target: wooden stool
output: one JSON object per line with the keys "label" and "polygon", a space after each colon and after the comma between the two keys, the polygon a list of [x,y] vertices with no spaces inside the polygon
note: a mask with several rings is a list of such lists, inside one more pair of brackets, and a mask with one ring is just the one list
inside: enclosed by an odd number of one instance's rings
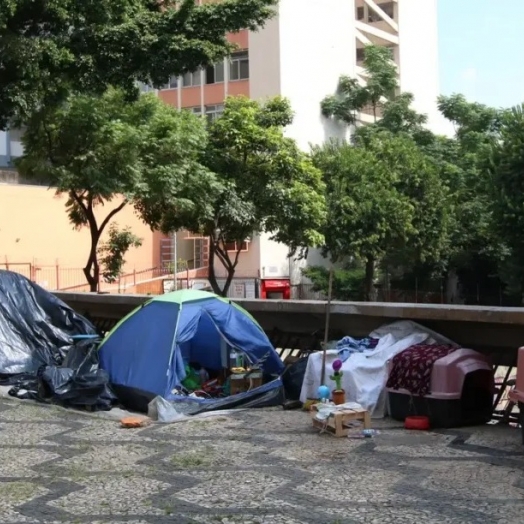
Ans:
{"label": "wooden stool", "polygon": [[317,411],[316,406],[313,406],[311,413],[312,415],[313,426],[319,429],[324,430],[336,437],[347,437],[350,429],[345,425],[352,420],[359,420],[363,421],[364,429],[371,429],[371,417],[369,411],[362,409],[347,409],[336,411],[325,420],[323,421],[316,419]]}

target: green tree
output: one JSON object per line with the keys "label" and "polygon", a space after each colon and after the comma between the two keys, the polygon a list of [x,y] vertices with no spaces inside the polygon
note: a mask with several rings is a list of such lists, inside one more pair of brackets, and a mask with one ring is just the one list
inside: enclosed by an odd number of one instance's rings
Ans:
{"label": "green tree", "polygon": [[[355,264],[347,263],[342,267],[333,269],[332,294],[333,300],[350,301],[359,301],[364,299],[364,289],[365,273],[363,269]],[[330,271],[326,268],[322,266],[310,266],[303,269],[304,276],[311,280],[313,287],[313,291],[320,292],[325,296],[328,296],[329,284],[329,277]]]}
{"label": "green tree", "polygon": [[[180,112],[166,105],[153,95],[144,95],[134,103],[128,103],[123,92],[111,90],[99,98],[85,95],[71,96],[57,109],[43,108],[32,115],[23,138],[24,155],[18,163],[19,170],[25,177],[44,181],[60,195],[67,195],[66,209],[71,223],[76,229],[88,227],[91,241],[84,273],[92,292],[97,290],[100,274],[98,255],[99,242],[107,226],[124,207],[133,203],[136,194],[145,192],[146,179],[154,187],[167,177],[183,181],[178,189],[181,206],[191,206],[190,197],[199,194],[193,191],[192,183],[203,183],[198,177],[202,170],[197,158],[206,141],[205,130],[198,118],[186,112]],[[119,201],[103,216],[102,211],[114,200]]]}
{"label": "green tree", "polygon": [[[419,113],[411,107],[415,97],[410,93],[399,93],[398,74],[397,67],[393,61],[389,49],[379,46],[369,45],[364,48],[364,64],[366,84],[361,84],[357,79],[344,76],[340,79],[337,94],[326,97],[321,104],[321,109],[324,116],[346,124],[356,126],[353,139],[365,144],[369,137],[383,131],[388,131],[396,135],[407,135],[419,145],[426,146],[431,145],[436,138],[434,134],[426,128],[427,116]],[[368,108],[372,109],[373,122],[365,125],[359,125],[359,114]]]}
{"label": "green tree", "polygon": [[451,200],[454,204],[453,221],[451,228],[451,239],[447,267],[458,274],[467,293],[476,293],[476,287],[481,281],[485,289],[494,283],[493,275],[496,274],[501,261],[505,258],[508,250],[502,237],[495,227],[493,213],[493,183],[490,173],[491,158],[500,138],[500,130],[505,111],[488,107],[482,104],[469,102],[461,95],[453,95],[449,97],[440,97],[438,102],[441,113],[454,125],[455,135],[452,139],[441,137],[426,149],[427,154],[431,155],[441,167],[442,174],[451,190]]}
{"label": "green tree", "polygon": [[370,45],[364,48],[364,66],[367,81],[365,85],[361,85],[356,78],[344,76],[340,78],[337,94],[328,96],[321,102],[321,109],[324,116],[352,125],[357,125],[359,113],[368,106],[371,110],[376,123],[381,115],[385,103],[394,97],[398,88],[398,75],[397,68],[391,57],[389,49],[380,46]]}
{"label": "green tree", "polygon": [[447,191],[431,161],[423,154],[410,137],[398,136],[385,131],[369,138],[364,147],[341,143],[332,143],[314,149],[313,159],[315,164],[323,173],[327,188],[327,202],[329,213],[325,234],[324,254],[336,260],[359,259],[365,266],[365,295],[367,300],[373,299],[373,284],[377,267],[387,255],[402,251],[404,258],[414,262],[439,259],[447,243],[448,208],[446,203]]}
{"label": "green tree", "polygon": [[[284,137],[284,129],[292,120],[292,114],[288,101],[277,97],[261,104],[243,97],[231,97],[226,100],[224,113],[208,126],[209,139],[205,152],[201,158],[202,165],[213,174],[217,184],[205,192],[205,205],[183,209],[172,203],[173,187],[169,181],[155,193],[151,193],[142,206],[149,210],[147,222],[167,232],[184,228],[208,237],[210,242],[209,277],[212,288],[217,293],[226,295],[235,273],[243,244],[256,234],[271,233],[271,238],[288,246],[291,254],[301,254],[302,249],[321,244],[323,240],[320,230],[325,220],[324,188],[320,173],[312,164],[308,156],[300,151],[294,141]],[[216,259],[225,267],[227,277],[224,286],[219,286],[215,272]],[[227,248],[236,242],[233,252]]]}
{"label": "green tree", "polygon": [[524,303],[524,133],[524,106],[518,106],[507,112],[501,117],[500,134],[494,145],[491,169],[492,194],[495,230],[507,247],[507,256],[501,259],[499,264],[501,275],[508,285],[509,291],[519,295],[521,303]]}
{"label": "green tree", "polygon": [[0,6],[0,129],[5,128],[14,117],[26,118],[33,109],[62,101],[70,91],[101,95],[110,85],[124,89],[129,97],[137,97],[135,82],[139,81],[159,87],[165,84],[171,75],[179,75],[220,60],[234,48],[226,39],[226,33],[238,31],[245,28],[254,30],[272,16],[276,0],[228,0],[200,5],[193,0],[99,0],[95,2],[82,0],[1,0]]}
{"label": "green tree", "polygon": [[101,269],[101,274],[107,283],[114,283],[122,275],[125,264],[125,256],[131,247],[139,248],[142,244],[142,239],[132,233],[131,229],[127,227],[119,231],[117,224],[113,223],[109,226],[108,233],[108,239],[98,248],[99,262]]}

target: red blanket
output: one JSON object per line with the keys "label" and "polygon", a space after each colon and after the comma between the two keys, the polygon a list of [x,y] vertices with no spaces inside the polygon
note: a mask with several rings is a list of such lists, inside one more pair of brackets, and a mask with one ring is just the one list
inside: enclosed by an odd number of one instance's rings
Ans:
{"label": "red blanket", "polygon": [[398,354],[393,358],[391,371],[386,386],[387,388],[396,389],[404,389],[415,395],[422,396],[430,394],[431,390],[430,383],[433,366],[435,362],[451,353],[457,349],[451,345],[437,345],[419,344],[410,347]]}

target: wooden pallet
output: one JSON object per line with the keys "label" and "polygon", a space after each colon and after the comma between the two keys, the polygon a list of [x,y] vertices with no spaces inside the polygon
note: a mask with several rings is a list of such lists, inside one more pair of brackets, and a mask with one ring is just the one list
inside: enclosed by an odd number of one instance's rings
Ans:
{"label": "wooden pallet", "polygon": [[371,417],[369,411],[362,409],[347,409],[338,411],[334,413],[325,421],[316,420],[317,411],[314,406],[311,412],[313,425],[314,427],[327,432],[336,437],[347,437],[350,428],[346,427],[348,423],[355,420],[362,420],[364,429],[371,429]]}

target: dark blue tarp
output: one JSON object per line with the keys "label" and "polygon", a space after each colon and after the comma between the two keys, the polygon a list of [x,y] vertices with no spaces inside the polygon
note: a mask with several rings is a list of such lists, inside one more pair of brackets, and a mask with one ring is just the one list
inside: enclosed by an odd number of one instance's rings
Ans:
{"label": "dark blue tarp", "polygon": [[94,326],[55,296],[21,275],[10,271],[0,270],[0,375],[7,376],[26,374],[35,375],[42,366],[60,365],[73,344],[73,335],[97,335]]}
{"label": "dark blue tarp", "polygon": [[20,398],[59,403],[66,406],[89,406],[90,410],[110,409],[115,399],[108,386],[109,378],[105,372],[98,368],[97,339],[98,335],[94,326],[55,296],[21,275],[13,272],[0,270],[0,384],[11,385],[10,395]]}

